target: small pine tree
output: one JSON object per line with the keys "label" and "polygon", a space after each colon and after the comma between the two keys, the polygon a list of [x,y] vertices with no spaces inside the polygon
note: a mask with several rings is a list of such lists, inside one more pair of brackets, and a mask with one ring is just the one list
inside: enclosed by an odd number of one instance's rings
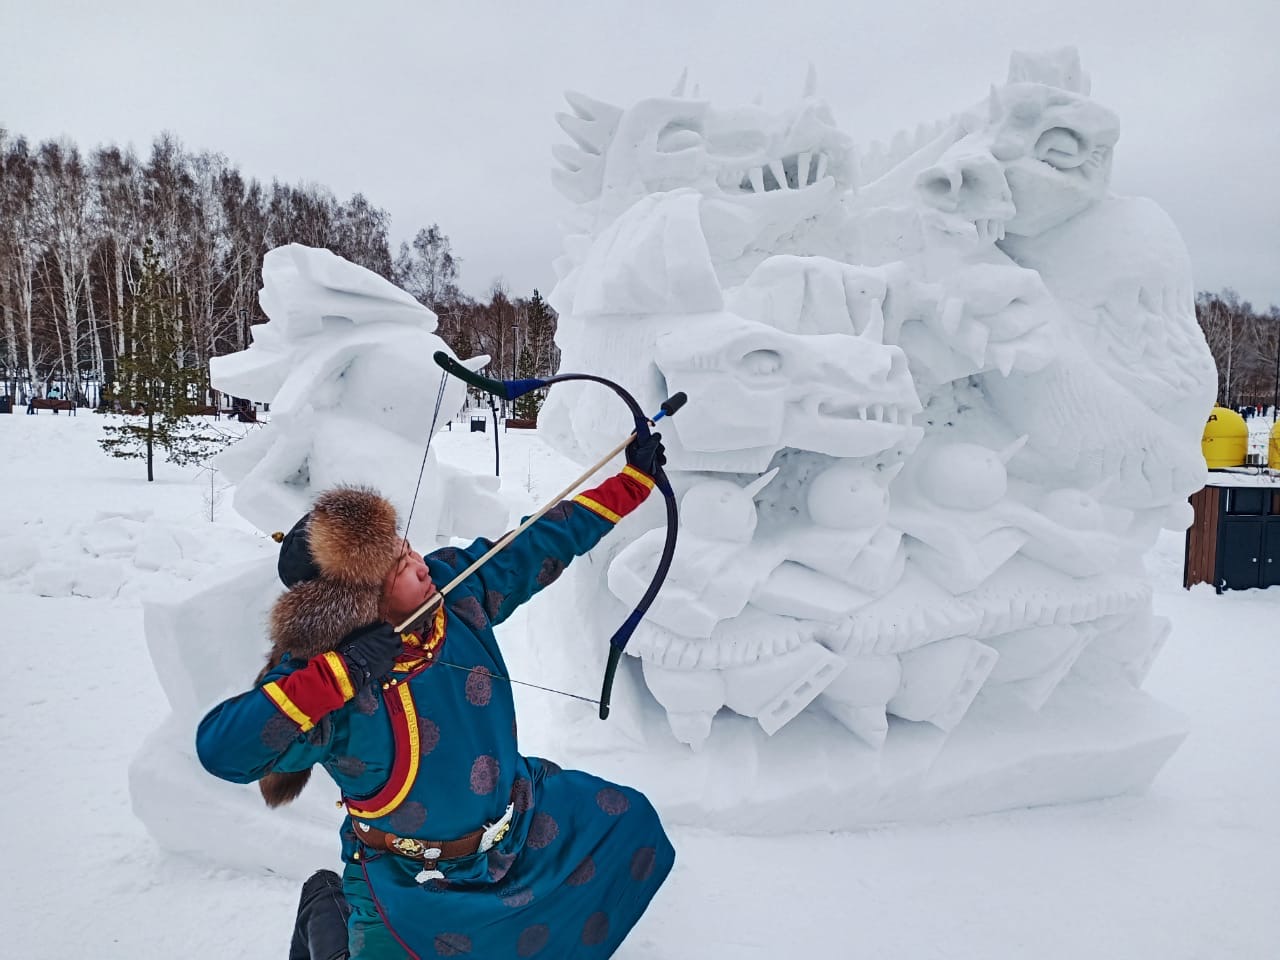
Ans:
{"label": "small pine tree", "polygon": [[[532,420],[536,419],[544,398],[545,390],[535,390],[518,397],[514,402],[514,414],[516,418]],[[516,379],[522,379],[538,377],[531,350],[527,346],[520,351],[516,366]]]}
{"label": "small pine tree", "polygon": [[[523,346],[516,361],[516,375],[518,379],[549,376],[553,372],[551,368],[554,349],[555,314],[542,298],[537,288],[526,305],[526,333]],[[522,419],[535,419],[545,398],[544,391],[534,391],[515,400],[515,415]]]}
{"label": "small pine tree", "polygon": [[149,240],[143,250],[141,282],[135,299],[136,315],[129,352],[116,358],[114,395],[129,409],[141,408],[141,419],[123,418],[119,425],[106,426],[100,445],[111,456],[123,459],[146,459],[148,482],[154,481],[154,459],[156,447],[164,451],[168,461],[182,466],[201,462],[227,445],[227,438],[188,419],[201,403],[208,386],[204,368],[185,365],[178,300],[169,291],[168,278]]}

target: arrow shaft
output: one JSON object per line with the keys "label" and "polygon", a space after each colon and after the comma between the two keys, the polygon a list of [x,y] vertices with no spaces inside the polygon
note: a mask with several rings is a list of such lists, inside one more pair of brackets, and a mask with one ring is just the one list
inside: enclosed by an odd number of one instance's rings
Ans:
{"label": "arrow shaft", "polygon": [[557,504],[565,499],[581,484],[598,472],[629,445],[637,435],[633,433],[575,479],[535,513],[531,515],[516,528],[508,532],[487,551],[451,580],[426,602],[395,627],[397,632],[403,632],[410,626],[435,610],[448,594],[508,545],[522,532],[539,519]]}

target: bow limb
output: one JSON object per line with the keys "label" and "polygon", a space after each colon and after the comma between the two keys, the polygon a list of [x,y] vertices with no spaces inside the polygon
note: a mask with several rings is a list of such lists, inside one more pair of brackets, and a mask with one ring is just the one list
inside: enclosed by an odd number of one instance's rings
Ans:
{"label": "bow limb", "polygon": [[[634,420],[636,441],[644,441],[650,437],[650,425],[665,416],[673,415],[687,399],[683,393],[675,394],[661,405],[661,412],[651,421],[633,396],[621,385],[606,378],[591,374],[565,373],[542,379],[500,380],[483,376],[467,369],[442,351],[434,353],[435,360],[442,368],[479,389],[512,400],[529,392],[558,383],[577,380],[598,383],[611,389],[627,406]],[[611,693],[615,675],[625,647],[658,593],[667,575],[674,555],[678,528],[678,512],[674,492],[663,468],[658,466],[653,479],[664,499],[666,511],[666,535],[662,554],[654,574],[639,602],[610,638],[608,657],[603,677],[599,716],[603,720],[609,716]]]}

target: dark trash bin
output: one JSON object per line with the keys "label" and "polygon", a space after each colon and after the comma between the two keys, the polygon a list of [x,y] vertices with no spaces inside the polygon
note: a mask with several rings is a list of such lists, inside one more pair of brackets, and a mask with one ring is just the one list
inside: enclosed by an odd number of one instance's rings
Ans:
{"label": "dark trash bin", "polygon": [[470,419],[470,428],[471,432],[486,432],[487,418],[483,416],[472,416]]}
{"label": "dark trash bin", "polygon": [[13,400],[11,396],[7,395],[0,395],[0,414],[11,414],[13,411]]}

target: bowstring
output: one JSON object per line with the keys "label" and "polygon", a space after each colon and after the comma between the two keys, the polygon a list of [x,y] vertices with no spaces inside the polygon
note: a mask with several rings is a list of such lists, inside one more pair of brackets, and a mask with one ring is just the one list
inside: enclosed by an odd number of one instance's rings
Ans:
{"label": "bowstring", "polygon": [[430,427],[411,506],[404,528],[404,536],[401,550],[403,551],[408,543],[408,534],[426,467],[431,443],[434,435],[446,388],[447,374],[442,371]]}
{"label": "bowstring", "polygon": [[[408,533],[420,490],[429,454],[430,445],[434,436],[447,384],[447,374],[441,376],[430,427],[411,506],[406,522],[402,548],[408,544]],[[599,706],[599,701],[585,696],[526,681],[517,680],[511,677],[490,673],[491,677],[513,684],[529,687],[593,704]],[[436,663],[457,670],[470,672],[471,668],[464,667],[444,660],[435,660]]]}
{"label": "bowstring", "polygon": [[[505,681],[511,684],[521,685],[583,701],[599,706],[599,701],[591,698],[551,687],[520,680],[494,673],[488,673],[491,678]],[[436,659],[434,663],[469,673],[476,668],[466,667],[441,659]]]}

